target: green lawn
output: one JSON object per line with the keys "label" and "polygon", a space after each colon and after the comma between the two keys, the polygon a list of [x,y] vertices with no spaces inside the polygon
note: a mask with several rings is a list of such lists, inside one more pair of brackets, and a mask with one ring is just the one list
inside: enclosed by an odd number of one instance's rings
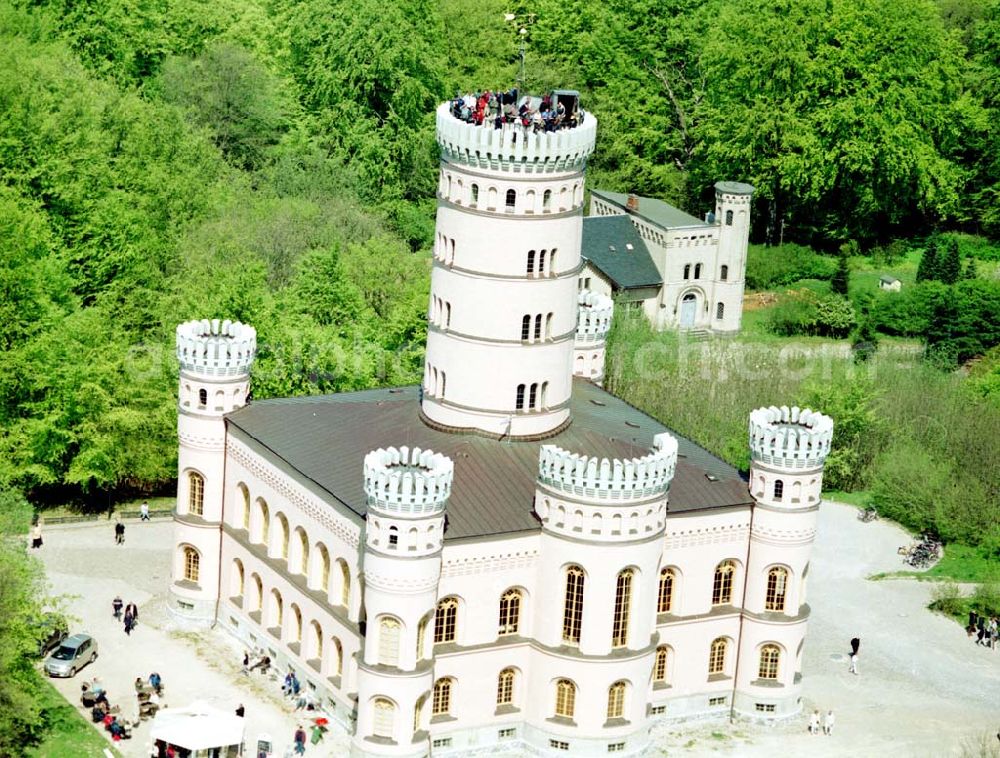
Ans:
{"label": "green lawn", "polygon": [[[104,754],[103,750],[110,747],[110,743],[87,721],[75,707],[65,700],[59,692],[47,681],[43,679],[41,683],[46,700],[44,717],[49,730],[44,740],[37,746],[25,750],[26,758],[103,758]],[[112,748],[114,754],[119,755],[117,751]]]}

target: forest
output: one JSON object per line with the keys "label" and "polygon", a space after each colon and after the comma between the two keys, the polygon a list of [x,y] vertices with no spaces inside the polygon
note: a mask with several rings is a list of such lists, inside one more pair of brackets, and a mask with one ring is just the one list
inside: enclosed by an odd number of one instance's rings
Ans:
{"label": "forest", "polygon": [[[748,181],[757,188],[748,287],[776,296],[775,307],[747,319],[740,362],[772,361],[777,339],[832,340],[865,347],[829,370],[794,382],[733,382],[724,370],[700,385],[672,358],[643,380],[635,362],[651,345],[681,355],[673,340],[619,318],[612,346],[611,387],[738,465],[745,454],[738,437],[750,403],[810,401],[836,416],[840,452],[830,469],[832,487],[868,493],[891,515],[916,528],[933,527],[971,545],[1000,547],[996,508],[1000,493],[995,471],[1000,385],[1000,0],[478,0],[214,0],[0,0],[0,494],[22,528],[25,494],[36,509],[67,501],[100,509],[141,492],[168,491],[176,474],[174,326],[187,318],[219,316],[247,321],[258,328],[260,352],[253,374],[254,397],[332,392],[419,381],[423,351],[437,167],[433,122],[434,105],[460,91],[511,87],[519,74],[518,40],[526,40],[526,89],[575,88],[600,123],[598,148],[588,168],[589,185],[662,198],[700,216],[718,179]],[[0,755],[39,728],[38,708],[0,708]],[[10,606],[37,595],[39,577],[3,551],[0,569],[19,593]],[[896,300],[869,295],[864,283],[896,266],[913,277]],[[20,695],[7,684],[29,675],[5,652],[0,656],[0,707]],[[4,630],[0,650],[23,650],[26,622]],[[903,369],[888,349],[900,343],[919,347]],[[694,389],[665,399],[661,383],[674,380]]]}

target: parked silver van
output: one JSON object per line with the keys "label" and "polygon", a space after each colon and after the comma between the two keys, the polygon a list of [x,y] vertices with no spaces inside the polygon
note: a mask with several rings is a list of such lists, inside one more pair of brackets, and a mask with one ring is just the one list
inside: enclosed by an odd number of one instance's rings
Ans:
{"label": "parked silver van", "polygon": [[88,664],[96,660],[98,656],[97,642],[88,634],[75,634],[62,641],[61,645],[45,660],[44,669],[49,676],[58,677],[74,677],[78,671]]}

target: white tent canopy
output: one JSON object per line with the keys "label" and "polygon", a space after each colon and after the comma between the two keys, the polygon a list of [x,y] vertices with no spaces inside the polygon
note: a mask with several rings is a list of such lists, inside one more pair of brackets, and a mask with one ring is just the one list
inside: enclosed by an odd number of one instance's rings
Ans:
{"label": "white tent canopy", "polygon": [[185,708],[166,708],[159,710],[152,723],[151,737],[152,741],[161,740],[172,745],[194,751],[242,744],[244,738],[245,720],[229,712],[225,712],[201,702],[196,702]]}

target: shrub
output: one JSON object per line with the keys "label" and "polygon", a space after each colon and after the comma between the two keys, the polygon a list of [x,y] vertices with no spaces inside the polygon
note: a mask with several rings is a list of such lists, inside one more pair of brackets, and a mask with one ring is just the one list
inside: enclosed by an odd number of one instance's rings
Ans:
{"label": "shrub", "polygon": [[830,280],[837,270],[837,259],[819,254],[809,247],[793,244],[777,246],[750,245],[748,252],[746,282],[748,289],[759,290],[790,285],[802,279]]}
{"label": "shrub", "polygon": [[1000,615],[1000,584],[996,583],[978,585],[971,599],[971,604],[972,608],[982,615],[986,615],[991,616]]}
{"label": "shrub", "polygon": [[953,581],[947,581],[936,584],[932,591],[932,597],[931,608],[952,617],[959,618],[967,614],[968,600],[957,583]]}

